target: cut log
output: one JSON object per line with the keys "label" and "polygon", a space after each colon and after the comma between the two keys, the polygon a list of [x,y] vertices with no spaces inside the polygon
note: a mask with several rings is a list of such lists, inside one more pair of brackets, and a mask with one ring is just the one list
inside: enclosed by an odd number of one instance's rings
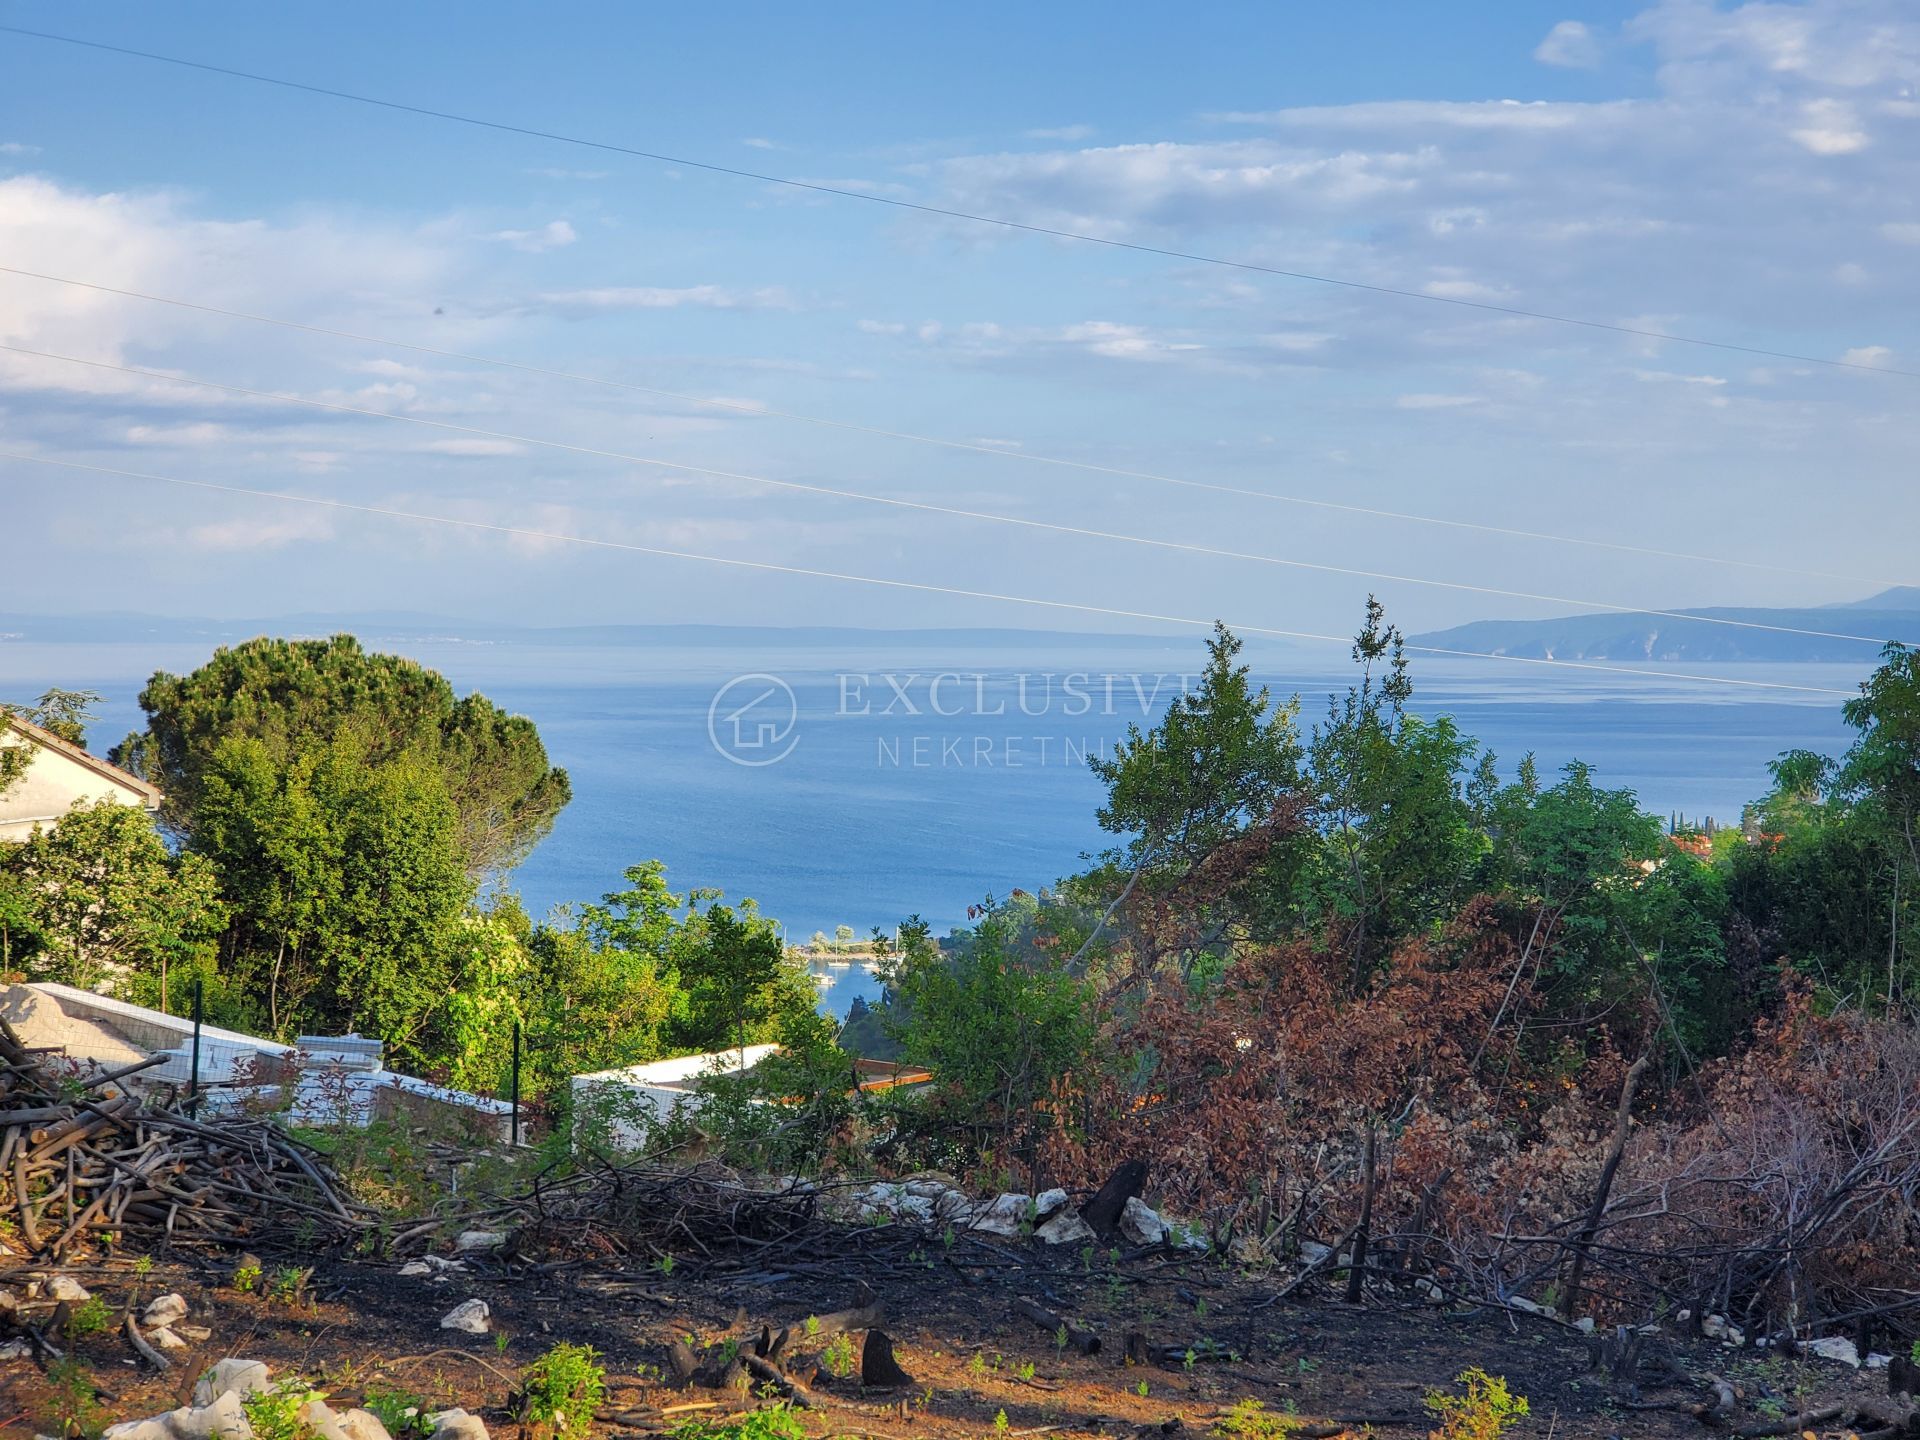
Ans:
{"label": "cut log", "polygon": [[1103,1240],[1110,1243],[1119,1235],[1119,1222],[1128,1200],[1138,1197],[1143,1191],[1148,1171],[1146,1161],[1131,1159],[1122,1163],[1080,1210],[1082,1218]]}
{"label": "cut log", "polygon": [[871,1388],[897,1388],[913,1385],[913,1380],[901,1367],[896,1360],[891,1339],[884,1330],[869,1328],[863,1348],[861,1366],[862,1385]]}
{"label": "cut log", "polygon": [[1098,1334],[1076,1326],[1035,1302],[1024,1297],[1017,1297],[1013,1303],[1014,1312],[1046,1330],[1059,1347],[1064,1340],[1064,1348],[1070,1348],[1082,1355],[1097,1355],[1102,1347]]}

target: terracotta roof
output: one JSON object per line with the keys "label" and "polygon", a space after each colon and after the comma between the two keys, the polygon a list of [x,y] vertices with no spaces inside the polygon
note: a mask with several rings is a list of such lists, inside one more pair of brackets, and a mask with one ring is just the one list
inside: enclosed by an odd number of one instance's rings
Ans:
{"label": "terracotta roof", "polygon": [[35,746],[59,754],[111,782],[141,793],[147,809],[158,809],[163,795],[157,787],[16,714],[0,715],[0,723],[24,737]]}

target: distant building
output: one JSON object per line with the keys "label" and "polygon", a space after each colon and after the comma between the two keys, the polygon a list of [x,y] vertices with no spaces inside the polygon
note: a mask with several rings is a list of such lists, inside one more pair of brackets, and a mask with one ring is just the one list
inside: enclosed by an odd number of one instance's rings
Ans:
{"label": "distant building", "polygon": [[28,748],[33,754],[23,775],[0,796],[0,841],[25,841],[35,829],[50,830],[79,802],[111,802],[157,812],[162,797],[158,788],[19,716],[0,717],[0,749]]}

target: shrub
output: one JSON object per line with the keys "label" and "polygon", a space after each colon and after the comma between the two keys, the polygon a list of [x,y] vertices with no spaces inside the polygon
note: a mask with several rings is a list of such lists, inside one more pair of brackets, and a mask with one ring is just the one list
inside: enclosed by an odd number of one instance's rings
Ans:
{"label": "shrub", "polygon": [[797,1412],[788,1405],[779,1404],[721,1420],[689,1420],[670,1433],[670,1440],[807,1440],[807,1433]]}
{"label": "shrub", "polygon": [[591,1432],[594,1416],[604,1393],[605,1372],[594,1349],[562,1342],[556,1345],[522,1373],[519,1415],[533,1434],[553,1440],[584,1440]]}
{"label": "shrub", "polygon": [[1511,1394],[1503,1377],[1490,1376],[1479,1367],[1470,1367],[1458,1376],[1456,1382],[1465,1387],[1466,1394],[1458,1397],[1439,1390],[1429,1391],[1424,1405],[1441,1423],[1441,1428],[1430,1433],[1430,1440],[1496,1440],[1530,1413],[1527,1399]]}
{"label": "shrub", "polygon": [[323,1399],[323,1395],[295,1377],[282,1381],[267,1390],[255,1392],[242,1401],[254,1440],[317,1440],[316,1432],[302,1417],[300,1412],[309,1401]]}

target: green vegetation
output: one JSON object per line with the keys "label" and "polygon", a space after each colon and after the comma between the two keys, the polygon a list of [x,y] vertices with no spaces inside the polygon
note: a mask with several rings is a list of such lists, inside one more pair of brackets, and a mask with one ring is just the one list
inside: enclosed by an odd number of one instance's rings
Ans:
{"label": "green vegetation", "polygon": [[789,1405],[778,1404],[718,1420],[690,1419],[670,1432],[671,1440],[807,1440],[808,1433],[799,1413]]}
{"label": "green vegetation", "polygon": [[68,1355],[49,1364],[46,1371],[50,1394],[49,1420],[54,1433],[66,1440],[89,1440],[98,1435],[109,1417],[100,1403],[99,1393],[87,1368],[77,1356]]}
{"label": "green vegetation", "polygon": [[564,1343],[556,1345],[522,1371],[517,1411],[530,1433],[541,1440],[582,1440],[592,1432],[594,1416],[604,1394],[606,1372],[593,1348]]}
{"label": "green vegetation", "polygon": [[299,1378],[289,1378],[245,1397],[242,1403],[254,1440],[316,1440],[317,1432],[302,1416],[302,1410],[309,1402],[324,1399],[324,1395]]}
{"label": "green vegetation", "polygon": [[1290,1407],[1279,1411],[1272,1411],[1259,1399],[1247,1398],[1236,1403],[1214,1423],[1210,1433],[1226,1440],[1284,1440],[1300,1428],[1301,1423]]}
{"label": "green vegetation", "polygon": [[1436,1440],[1497,1440],[1529,1414],[1529,1406],[1525,1397],[1511,1395],[1504,1378],[1491,1376],[1478,1367],[1471,1367],[1457,1376],[1456,1383],[1464,1387],[1465,1395],[1453,1395],[1438,1390],[1430,1391],[1424,1400],[1425,1408],[1441,1422],[1440,1430],[1432,1432]]}

